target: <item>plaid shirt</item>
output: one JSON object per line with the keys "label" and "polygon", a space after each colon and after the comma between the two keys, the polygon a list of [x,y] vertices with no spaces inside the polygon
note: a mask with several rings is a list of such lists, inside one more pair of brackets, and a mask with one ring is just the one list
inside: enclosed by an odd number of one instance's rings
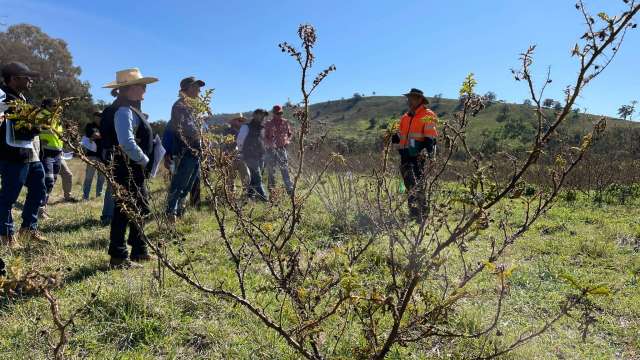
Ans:
{"label": "plaid shirt", "polygon": [[287,120],[283,118],[279,120],[275,118],[266,123],[264,127],[265,135],[265,144],[267,148],[282,148],[287,147],[290,143],[292,135],[292,130]]}

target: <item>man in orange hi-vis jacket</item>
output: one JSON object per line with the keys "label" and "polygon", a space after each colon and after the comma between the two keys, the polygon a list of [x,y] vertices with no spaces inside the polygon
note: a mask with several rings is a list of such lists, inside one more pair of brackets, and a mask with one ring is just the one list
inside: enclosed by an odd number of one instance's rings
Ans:
{"label": "man in orange hi-vis jacket", "polygon": [[426,215],[426,205],[424,193],[424,182],[423,177],[427,159],[433,159],[435,155],[437,138],[438,134],[436,129],[437,117],[435,113],[426,107],[428,101],[421,90],[413,88],[406,95],[410,111],[403,115],[400,121],[398,133],[393,138],[393,143],[397,145],[400,154],[401,162],[400,168],[404,183],[408,193],[408,203],[411,218],[419,223]]}

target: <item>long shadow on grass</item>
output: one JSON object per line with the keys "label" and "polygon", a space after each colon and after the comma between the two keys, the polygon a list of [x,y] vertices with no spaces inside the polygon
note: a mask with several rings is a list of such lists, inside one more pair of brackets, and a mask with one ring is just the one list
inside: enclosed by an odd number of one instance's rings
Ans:
{"label": "long shadow on grass", "polygon": [[55,232],[75,232],[79,230],[89,228],[98,227],[102,224],[98,219],[92,218],[85,218],[80,221],[68,223],[50,222],[46,222],[40,226],[40,230],[44,233]]}

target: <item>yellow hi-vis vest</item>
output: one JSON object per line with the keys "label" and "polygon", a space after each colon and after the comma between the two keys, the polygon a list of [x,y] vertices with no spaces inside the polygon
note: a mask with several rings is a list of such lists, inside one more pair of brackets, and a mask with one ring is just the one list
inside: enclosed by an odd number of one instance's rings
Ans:
{"label": "yellow hi-vis vest", "polygon": [[[45,149],[57,151],[62,150],[64,145],[62,141],[56,133],[62,133],[63,131],[61,124],[56,122],[57,123],[52,124],[52,129],[42,130],[39,135],[41,146]],[[42,112],[46,115],[50,114],[47,110]]]}

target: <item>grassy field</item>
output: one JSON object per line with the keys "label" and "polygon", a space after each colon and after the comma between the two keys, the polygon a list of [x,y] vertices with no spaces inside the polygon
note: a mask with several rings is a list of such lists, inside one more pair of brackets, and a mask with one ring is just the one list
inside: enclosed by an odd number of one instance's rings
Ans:
{"label": "grassy field", "polygon": [[[107,249],[109,229],[98,225],[102,201],[95,199],[89,202],[53,205],[50,211],[52,218],[41,223],[41,230],[49,237],[50,243],[28,244],[21,250],[0,249],[0,256],[9,263],[25,269],[35,268],[45,272],[64,268],[64,283],[54,294],[59,300],[64,314],[81,305],[96,291],[98,300],[76,320],[67,354],[69,358],[114,359],[293,359],[298,358],[275,333],[269,330],[243,309],[216,298],[205,296],[191,289],[174,276],[168,275],[164,289],[159,289],[154,276],[154,264],[147,264],[143,270],[109,271]],[[567,319],[539,338],[506,357],[512,359],[640,359],[640,218],[636,205],[594,205],[585,198],[572,203],[560,202],[512,248],[505,261],[518,267],[512,277],[504,328],[524,328],[537,323],[540,314],[555,308],[570,286],[559,276],[565,272],[588,283],[606,283],[613,291],[613,295],[597,299],[598,310],[595,323],[589,329],[586,341],[581,341],[582,331],[573,319]],[[51,318],[46,301],[38,296],[0,302],[0,359],[42,359],[48,356],[48,348],[40,330],[51,328]],[[215,224],[206,210],[189,212],[178,226],[186,235],[186,245],[198,260],[198,271],[203,282],[227,281],[233,279],[233,270],[224,271],[227,261],[223,246],[216,237]],[[465,344],[436,355],[427,344],[418,343],[408,348],[394,349],[390,358],[465,358]],[[330,231],[330,218],[312,206],[314,229],[308,233],[323,238],[323,231]],[[462,322],[473,323],[483,311],[483,304],[464,303],[458,314]],[[154,184],[156,199],[164,197],[161,180]],[[81,171],[75,163],[76,183],[80,183]],[[58,184],[53,202],[61,197]],[[484,281],[491,282],[496,280],[488,277]]]}

